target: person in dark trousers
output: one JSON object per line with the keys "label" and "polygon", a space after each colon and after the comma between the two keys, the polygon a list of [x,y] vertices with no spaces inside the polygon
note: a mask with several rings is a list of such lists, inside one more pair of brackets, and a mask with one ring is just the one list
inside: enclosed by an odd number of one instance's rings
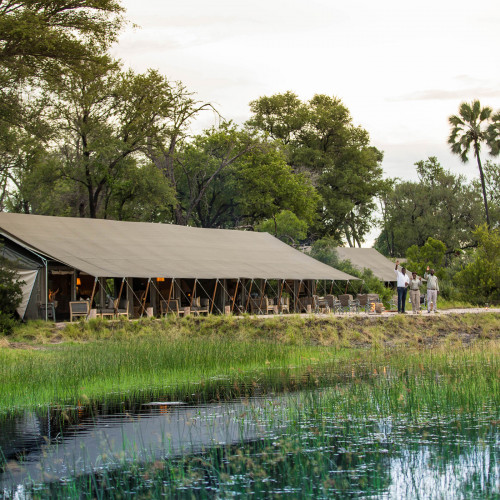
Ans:
{"label": "person in dark trousers", "polygon": [[410,281],[409,277],[406,273],[406,268],[402,267],[400,272],[398,268],[399,266],[399,261],[400,260],[396,261],[395,271],[397,279],[398,308],[398,313],[405,314],[405,309],[407,293],[409,282]]}

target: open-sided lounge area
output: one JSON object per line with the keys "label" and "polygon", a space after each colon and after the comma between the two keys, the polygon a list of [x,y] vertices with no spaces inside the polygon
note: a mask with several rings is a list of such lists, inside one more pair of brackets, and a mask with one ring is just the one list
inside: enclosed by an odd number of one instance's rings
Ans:
{"label": "open-sided lounge area", "polygon": [[67,321],[98,317],[108,318],[197,314],[277,314],[298,312],[340,312],[360,308],[359,300],[343,293],[345,283],[356,278],[315,260],[266,233],[188,227],[175,225],[0,213],[0,234],[3,240],[3,253],[31,278],[24,285],[24,300],[18,314],[24,319],[38,318]]}

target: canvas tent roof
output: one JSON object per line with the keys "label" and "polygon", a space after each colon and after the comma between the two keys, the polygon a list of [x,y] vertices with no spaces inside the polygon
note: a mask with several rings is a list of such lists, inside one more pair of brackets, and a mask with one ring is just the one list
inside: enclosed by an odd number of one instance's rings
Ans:
{"label": "canvas tent roof", "polygon": [[197,228],[173,225],[77,218],[0,213],[0,232],[13,237],[39,252],[76,269],[97,277],[135,277],[148,278],[159,277],[213,279],[217,278],[350,280],[358,279],[318,261],[289,246],[267,233]]}
{"label": "canvas tent roof", "polygon": [[395,270],[395,264],[390,260],[381,254],[374,248],[362,248],[338,247],[335,249],[340,260],[349,260],[353,266],[361,270],[364,268],[370,269],[376,277],[383,281],[391,282],[396,281]]}

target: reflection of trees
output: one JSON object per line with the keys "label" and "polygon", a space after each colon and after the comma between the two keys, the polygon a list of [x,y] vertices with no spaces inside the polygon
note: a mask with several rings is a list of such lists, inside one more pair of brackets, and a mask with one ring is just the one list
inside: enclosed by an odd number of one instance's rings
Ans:
{"label": "reflection of trees", "polygon": [[220,401],[231,401],[241,398],[249,398],[271,393],[278,394],[326,386],[339,381],[340,377],[326,366],[319,370],[312,370],[308,367],[301,369],[270,369],[234,379],[230,377],[226,380],[215,379],[191,386],[171,388],[167,394],[157,391],[143,391],[139,394],[127,395],[118,394],[101,401],[89,401],[74,407],[58,407],[30,412],[14,412],[0,419],[0,465],[4,457],[8,460],[21,460],[40,450],[42,445],[60,442],[93,428],[95,419],[100,416],[141,415],[163,411],[157,406],[144,406],[150,401],[179,401],[193,406]]}

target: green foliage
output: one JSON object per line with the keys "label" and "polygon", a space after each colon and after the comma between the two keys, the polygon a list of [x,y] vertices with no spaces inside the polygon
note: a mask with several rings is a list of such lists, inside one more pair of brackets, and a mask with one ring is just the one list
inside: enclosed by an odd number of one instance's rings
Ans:
{"label": "green foliage", "polygon": [[456,274],[455,281],[461,292],[463,298],[474,303],[496,303],[500,302],[500,233],[498,229],[489,230],[484,224],[473,233],[478,240],[479,244],[472,258],[472,261]]}
{"label": "green foliage", "polygon": [[451,147],[452,152],[459,155],[463,163],[468,162],[470,149],[472,149],[478,165],[487,225],[490,226],[490,222],[488,202],[485,179],[480,157],[481,144],[485,144],[489,147],[491,155],[497,155],[500,151],[499,145],[500,113],[493,114],[493,110],[489,107],[482,108],[478,99],[470,103],[462,102],[459,107],[459,115],[454,115],[449,117],[449,122],[452,127],[448,141]]}
{"label": "green foliage", "polygon": [[415,164],[420,182],[404,181],[396,182],[392,190],[382,198],[382,231],[376,241],[375,248],[386,256],[404,256],[407,249],[414,245],[420,247],[424,246],[430,237],[444,242],[450,252],[476,244],[470,230],[483,221],[480,189],[473,183],[468,183],[465,177],[455,175],[443,169],[435,156]]}
{"label": "green foliage", "polygon": [[296,244],[300,241],[305,239],[307,235],[307,224],[305,221],[301,220],[292,212],[288,210],[283,210],[272,219],[268,219],[259,224],[256,229],[258,231],[267,232],[279,238],[288,243]]}
{"label": "green foliage", "polygon": [[258,133],[240,129],[230,122],[224,122],[220,127],[210,129],[197,136],[180,150],[176,158],[175,173],[177,196],[179,203],[177,208],[181,213],[180,220],[190,224],[206,227],[252,227],[264,219],[272,218],[284,210],[289,210],[306,223],[313,219],[318,199],[316,192],[309,181],[303,175],[295,174],[287,164],[282,153],[275,143],[264,140]]}
{"label": "green foliage", "polygon": [[355,295],[359,293],[374,293],[378,294],[382,301],[387,304],[393,295],[393,291],[389,288],[386,288],[382,282],[374,275],[372,271],[366,268],[362,270],[353,266],[349,260],[340,260],[334,248],[339,246],[337,240],[331,238],[324,238],[315,242],[312,246],[310,255],[314,258],[339,270],[356,277],[360,278],[360,281],[350,281],[346,290],[341,293],[351,293]]}
{"label": "green foliage", "polygon": [[431,237],[429,237],[426,243],[421,247],[414,245],[409,248],[406,253],[407,261],[407,266],[411,271],[415,271],[419,276],[423,276],[428,266],[432,269],[435,269],[436,275],[441,279],[443,278],[445,273],[443,267],[445,263],[445,259],[446,247],[444,243]]}
{"label": "green foliage", "polygon": [[18,77],[30,76],[60,63],[71,65],[90,58],[95,54],[96,48],[103,50],[116,40],[119,31],[123,23],[121,16],[123,9],[117,0],[75,0],[68,2],[53,0],[32,1],[28,0],[12,0],[0,2],[0,66],[7,68]]}
{"label": "green foliage", "polygon": [[9,260],[2,256],[0,256],[0,333],[9,334],[15,325],[14,316],[16,309],[20,304],[22,299],[22,282],[18,282],[18,277]]}
{"label": "green foliage", "polygon": [[266,133],[273,139],[280,141],[288,162],[295,172],[304,172],[312,181],[321,197],[321,202],[318,208],[318,223],[309,231],[316,235],[328,235],[339,239],[346,238],[350,244],[360,244],[373,222],[374,202],[375,198],[387,189],[387,182],[382,180],[382,153],[372,146],[367,131],[353,124],[349,111],[339,98],[316,94],[310,101],[302,102],[292,91],[267,97],[262,97],[250,103],[253,115],[247,124]]}

